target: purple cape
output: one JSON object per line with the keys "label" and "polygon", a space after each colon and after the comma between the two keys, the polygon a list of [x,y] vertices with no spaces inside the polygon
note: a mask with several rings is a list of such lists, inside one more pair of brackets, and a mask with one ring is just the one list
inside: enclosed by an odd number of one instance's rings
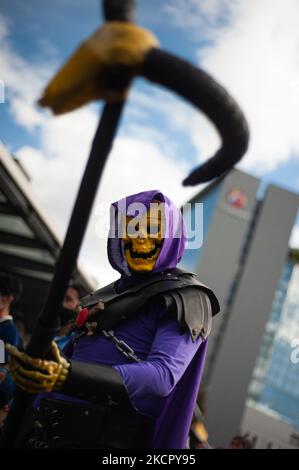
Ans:
{"label": "purple cape", "polygon": [[194,410],[197,398],[204,367],[208,341],[206,340],[200,345],[198,350],[186,371],[174,390],[168,397],[163,410],[156,423],[155,432],[152,444],[152,448],[173,449],[185,449],[190,430]]}

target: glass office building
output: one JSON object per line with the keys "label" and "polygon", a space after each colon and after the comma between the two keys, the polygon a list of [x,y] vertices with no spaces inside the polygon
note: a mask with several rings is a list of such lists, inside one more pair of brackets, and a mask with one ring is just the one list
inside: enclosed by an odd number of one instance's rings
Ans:
{"label": "glass office building", "polygon": [[295,348],[299,345],[299,260],[298,251],[292,250],[284,266],[280,280],[277,287],[274,300],[261,345],[259,355],[253,373],[252,380],[250,384],[248,402],[251,407],[262,405],[270,411],[278,413],[281,419],[291,424],[295,429],[299,431],[299,368],[298,355]]}

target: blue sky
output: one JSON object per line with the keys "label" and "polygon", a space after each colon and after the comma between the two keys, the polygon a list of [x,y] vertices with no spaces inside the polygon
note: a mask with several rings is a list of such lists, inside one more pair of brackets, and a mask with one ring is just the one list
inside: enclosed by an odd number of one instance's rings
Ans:
{"label": "blue sky", "polygon": [[[156,33],[162,47],[184,57],[208,71],[237,99],[247,116],[251,130],[251,146],[240,168],[262,178],[265,183],[274,183],[294,191],[299,190],[299,68],[298,59],[299,35],[298,31],[299,3],[295,0],[187,0],[138,0],[138,23]],[[81,41],[92,33],[101,24],[99,0],[0,0],[0,78],[5,82],[6,102],[0,105],[0,138],[12,153],[17,154],[32,177],[32,186],[45,208],[63,234],[86,158],[99,111],[97,103],[58,119],[37,108],[35,103],[47,81]],[[157,187],[168,193],[178,205],[192,195],[194,190],[180,188],[181,181],[191,168],[213,153],[219,144],[216,133],[206,120],[181,101],[138,79],[131,94],[121,129],[107,170],[99,198],[110,203],[129,192]],[[97,250],[94,224],[92,221],[86,239],[85,253],[90,253],[90,246]],[[299,228],[293,232],[293,243],[299,244]],[[99,274],[94,266],[94,275]],[[63,191],[57,195],[57,188]],[[52,184],[55,177],[55,190]]]}
{"label": "blue sky", "polygon": [[[43,64],[49,61],[52,65],[51,73],[73,52],[74,48],[100,25],[102,20],[99,1],[93,0],[56,0],[52,3],[44,0],[29,0],[25,3],[21,0],[14,0],[0,2],[0,13],[7,21],[10,33],[9,41],[15,52],[32,64]],[[138,17],[139,23],[153,31],[158,37],[165,48],[171,50],[174,44],[177,53],[191,60],[195,61],[195,49],[186,34],[172,25],[165,27],[165,17],[158,16],[161,9],[161,3],[157,0],[141,0],[138,4]],[[13,152],[25,144],[38,144],[38,132],[29,133],[12,118],[9,105],[1,107],[1,137]],[[161,127],[161,118],[158,113],[152,112],[151,121],[155,123],[154,127]],[[137,83],[137,89],[144,88],[141,83]],[[189,145],[188,139],[185,139],[184,145]],[[9,82],[6,89],[9,95]]]}

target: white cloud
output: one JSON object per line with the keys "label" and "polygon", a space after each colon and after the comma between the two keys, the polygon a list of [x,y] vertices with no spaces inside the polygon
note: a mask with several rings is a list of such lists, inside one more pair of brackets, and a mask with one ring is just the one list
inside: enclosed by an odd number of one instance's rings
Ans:
{"label": "white cloud", "polygon": [[[261,175],[265,172],[273,170],[283,163],[289,160],[292,154],[299,155],[299,134],[298,130],[299,114],[299,4],[297,0],[232,0],[173,0],[168,2],[168,10],[176,24],[181,25],[189,36],[192,32],[195,41],[201,24],[204,23],[204,33],[209,39],[208,45],[203,48],[197,48],[200,65],[226,87],[239,103],[248,119],[251,131],[251,139],[249,151],[240,166]],[[206,145],[210,148],[215,146],[215,139],[212,134]],[[198,140],[199,153],[203,152],[203,144]],[[203,135],[202,130],[199,135]]]}
{"label": "white cloud", "polygon": [[236,0],[171,0],[164,5],[164,9],[169,16],[171,17],[175,24],[185,30],[191,31],[194,39],[198,39],[202,40],[203,38],[213,40],[215,39],[215,34],[220,26],[230,21],[232,13]]}
{"label": "white cloud", "polygon": [[[139,105],[148,110],[158,112],[165,117],[167,123],[171,129],[171,136],[167,135],[168,139],[163,138],[168,147],[168,151],[175,151],[169,145],[175,145],[176,139],[173,139],[173,136],[179,136],[179,132],[186,137],[193,144],[195,151],[195,158],[199,164],[204,159],[212,156],[220,146],[220,138],[215,128],[207,118],[188,103],[179,97],[161,89],[152,89],[152,97],[136,91],[132,93],[132,101],[134,106]],[[190,161],[188,164],[188,155],[184,154],[184,158],[190,171]]]}

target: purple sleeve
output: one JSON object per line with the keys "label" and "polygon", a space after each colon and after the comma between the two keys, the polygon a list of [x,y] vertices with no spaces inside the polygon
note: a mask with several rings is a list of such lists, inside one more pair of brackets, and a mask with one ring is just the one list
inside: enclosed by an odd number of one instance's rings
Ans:
{"label": "purple sleeve", "polygon": [[165,397],[169,395],[184,373],[202,342],[201,336],[194,343],[189,332],[181,334],[177,320],[173,319],[167,321],[161,323],[156,332],[149,354],[144,362],[120,365],[114,367],[121,375],[130,397],[133,403],[137,399],[148,397]]}

